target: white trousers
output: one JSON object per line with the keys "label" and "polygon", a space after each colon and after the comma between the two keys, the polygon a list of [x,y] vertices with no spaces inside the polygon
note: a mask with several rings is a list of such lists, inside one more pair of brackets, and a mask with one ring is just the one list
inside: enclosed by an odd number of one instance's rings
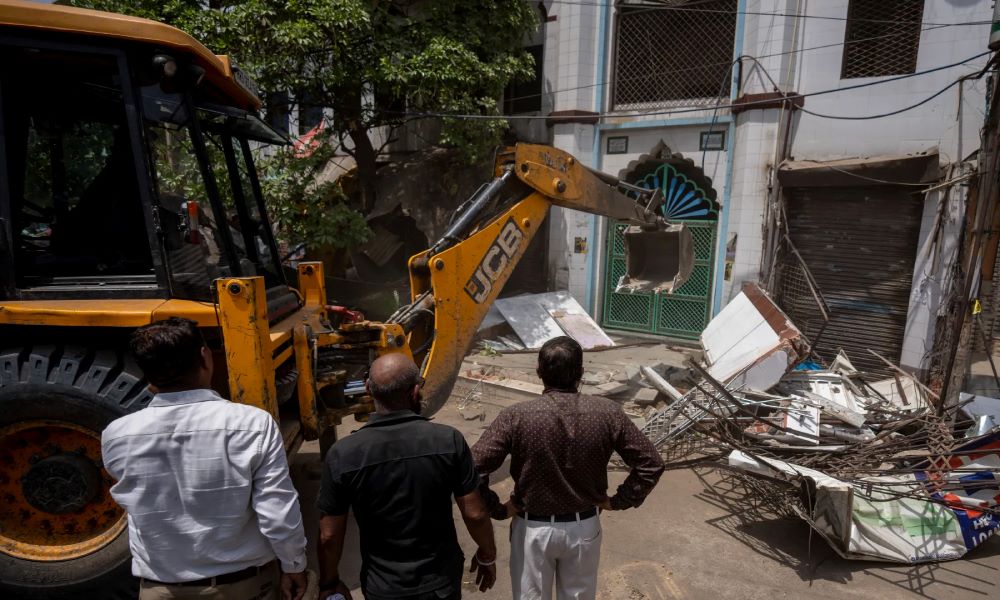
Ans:
{"label": "white trousers", "polygon": [[550,522],[530,521],[514,516],[511,528],[511,554],[510,563],[513,600],[549,600],[553,598],[552,589],[555,584],[557,600],[595,600],[602,532],[599,517],[595,516],[580,521],[564,522]]}

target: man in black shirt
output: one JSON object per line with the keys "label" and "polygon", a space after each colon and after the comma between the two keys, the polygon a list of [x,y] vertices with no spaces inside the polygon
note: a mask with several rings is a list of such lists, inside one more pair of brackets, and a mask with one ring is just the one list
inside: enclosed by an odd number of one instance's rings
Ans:
{"label": "man in black shirt", "polygon": [[421,379],[414,361],[400,354],[390,354],[377,359],[371,367],[367,388],[375,403],[376,413],[364,427],[334,445],[327,453],[317,505],[321,513],[319,551],[321,600],[338,591],[350,600],[350,592],[340,579],[338,568],[346,532],[348,508],[353,510],[359,529],[362,560],[361,587],[367,600],[399,599],[414,600],[460,599],[464,557],[457,540],[451,506],[454,497],[469,533],[479,546],[471,562],[482,592],[494,585],[496,549],[491,521],[477,490],[479,480],[468,445],[458,430],[419,417]]}

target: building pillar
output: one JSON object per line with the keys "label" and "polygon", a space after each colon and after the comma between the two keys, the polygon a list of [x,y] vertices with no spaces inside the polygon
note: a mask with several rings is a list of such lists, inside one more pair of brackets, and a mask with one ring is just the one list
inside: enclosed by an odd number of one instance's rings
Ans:
{"label": "building pillar", "polygon": [[[552,3],[549,13],[555,20],[549,22],[546,33],[546,64],[553,62],[555,77],[550,83],[558,91],[551,95],[551,119],[552,145],[573,155],[584,164],[594,167],[593,147],[596,131],[594,122],[597,90],[601,89],[597,67],[602,50],[599,46],[602,5]],[[599,284],[592,253],[599,252],[596,230],[597,217],[587,213],[553,206],[549,215],[548,285],[551,290],[567,290],[586,309],[596,294],[595,286]]]}
{"label": "building pillar", "polygon": [[[591,253],[599,251],[593,235],[597,216],[579,211],[553,206],[549,214],[549,255],[548,260],[549,288],[555,290],[567,290],[585,308],[593,291],[587,289],[591,286],[599,284],[599,278],[589,272],[588,259]],[[590,167],[594,130],[594,125],[574,123],[554,125],[553,146],[571,153]]]}

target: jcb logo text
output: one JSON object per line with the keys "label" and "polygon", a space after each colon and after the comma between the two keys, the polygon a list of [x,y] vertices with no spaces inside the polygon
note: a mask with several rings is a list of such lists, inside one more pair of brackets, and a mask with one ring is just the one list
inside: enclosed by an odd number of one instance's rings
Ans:
{"label": "jcb logo text", "polygon": [[465,290],[476,303],[483,303],[492,290],[493,285],[506,270],[510,261],[519,250],[524,240],[524,234],[512,218],[506,222],[497,238],[493,242],[485,254],[479,265],[466,284]]}

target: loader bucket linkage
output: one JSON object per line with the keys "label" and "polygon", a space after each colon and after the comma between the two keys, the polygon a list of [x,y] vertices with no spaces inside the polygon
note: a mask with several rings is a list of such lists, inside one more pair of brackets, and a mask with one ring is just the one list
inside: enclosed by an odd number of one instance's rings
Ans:
{"label": "loader bucket linkage", "polygon": [[682,223],[667,224],[661,222],[654,226],[634,225],[627,227],[624,232],[624,242],[626,265],[626,272],[617,283],[615,292],[622,293],[672,293],[683,285],[691,275],[694,261],[693,240],[690,230]]}

